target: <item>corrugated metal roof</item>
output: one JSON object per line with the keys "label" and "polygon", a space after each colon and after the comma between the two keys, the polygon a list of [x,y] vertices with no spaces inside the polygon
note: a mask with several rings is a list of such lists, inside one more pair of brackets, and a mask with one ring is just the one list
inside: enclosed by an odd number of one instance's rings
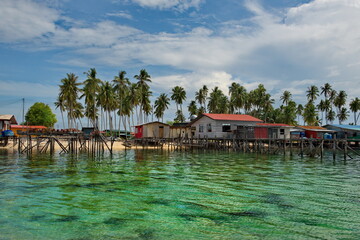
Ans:
{"label": "corrugated metal roof", "polygon": [[360,126],[358,125],[347,125],[333,124],[329,124],[324,127],[329,126],[330,126],[343,129],[347,130],[360,131]]}
{"label": "corrugated metal roof", "polygon": [[0,120],[6,121],[10,121],[11,124],[17,124],[17,122],[14,115],[0,115]]}
{"label": "corrugated metal roof", "polygon": [[326,131],[331,132],[332,130],[327,129],[320,126],[296,126],[299,128],[312,131],[317,131],[321,132],[322,131]]}
{"label": "corrugated metal roof", "polygon": [[137,125],[134,127],[142,126],[146,125],[155,124],[155,123],[164,125],[169,126],[171,125],[164,123],[163,123],[159,121],[153,121],[155,122],[150,122],[138,125]]}
{"label": "corrugated metal roof", "polygon": [[263,121],[259,119],[251,116],[250,115],[238,114],[214,114],[204,113],[203,116],[206,116],[214,120],[220,120],[237,121],[255,122],[261,122]]}
{"label": "corrugated metal roof", "polygon": [[294,127],[292,126],[287,124],[277,123],[258,123],[255,125],[262,126],[267,126],[272,127],[270,126],[277,127]]}

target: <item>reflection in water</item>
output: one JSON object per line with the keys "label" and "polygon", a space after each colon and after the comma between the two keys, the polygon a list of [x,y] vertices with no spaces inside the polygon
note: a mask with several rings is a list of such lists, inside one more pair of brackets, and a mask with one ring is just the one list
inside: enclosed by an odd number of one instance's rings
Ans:
{"label": "reflection in water", "polygon": [[360,237],[360,188],[358,184],[360,177],[360,161],[333,162],[330,155],[322,161],[314,159],[280,156],[211,151],[177,152],[162,150],[128,150],[91,158],[87,155],[33,155],[29,158],[6,152],[0,156],[0,204],[2,211],[0,218],[1,239],[185,239],[195,239],[300,238],[349,238],[354,239]]}

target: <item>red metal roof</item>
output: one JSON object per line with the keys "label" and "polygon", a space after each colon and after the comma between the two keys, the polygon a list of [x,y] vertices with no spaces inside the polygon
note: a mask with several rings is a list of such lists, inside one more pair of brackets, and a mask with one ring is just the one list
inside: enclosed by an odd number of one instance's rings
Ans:
{"label": "red metal roof", "polygon": [[262,120],[256,118],[249,115],[239,114],[214,114],[204,113],[203,115],[208,117],[214,120],[221,120],[238,121],[256,122],[262,122]]}
{"label": "red metal roof", "polygon": [[277,127],[292,127],[291,125],[279,123],[258,123],[255,125],[262,126],[267,126],[272,127],[270,126]]}
{"label": "red metal roof", "polygon": [[48,127],[42,126],[35,126],[19,125],[11,125],[11,128],[15,128],[22,129],[20,128],[27,129],[45,129]]}

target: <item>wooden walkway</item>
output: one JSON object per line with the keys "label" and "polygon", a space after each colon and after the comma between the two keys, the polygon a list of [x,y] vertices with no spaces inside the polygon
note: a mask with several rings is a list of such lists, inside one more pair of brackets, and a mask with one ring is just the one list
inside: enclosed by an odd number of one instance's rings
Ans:
{"label": "wooden walkway", "polygon": [[[157,148],[162,148],[166,147],[172,150],[201,149],[229,150],[243,152],[269,154],[286,154],[304,156],[318,157],[323,158],[325,149],[332,151],[333,159],[340,155],[344,160],[355,158],[352,156],[360,156],[360,151],[356,150],[359,145],[359,141],[348,139],[248,139],[242,139],[197,138],[143,138],[139,139],[128,140],[122,144],[128,148],[153,146]],[[0,143],[9,144],[12,142],[14,148],[17,144],[18,153],[23,154],[31,154],[34,152],[55,154],[55,145],[59,146],[60,154],[75,154],[85,152],[91,155],[99,155],[106,151],[112,154],[113,150],[114,138],[105,138],[102,134],[85,138],[81,135],[67,136],[34,136],[30,135],[20,137],[2,138]]]}

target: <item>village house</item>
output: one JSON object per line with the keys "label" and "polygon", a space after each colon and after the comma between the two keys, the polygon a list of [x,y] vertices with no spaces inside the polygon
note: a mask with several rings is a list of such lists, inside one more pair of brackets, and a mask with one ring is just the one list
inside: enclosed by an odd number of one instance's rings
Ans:
{"label": "village house", "polygon": [[7,130],[10,130],[11,128],[11,124],[17,124],[17,122],[14,115],[0,115],[0,132]]}
{"label": "village house", "polygon": [[169,138],[170,136],[170,125],[157,121],[153,122],[152,122],[139,125],[135,126],[135,138],[139,139],[142,138]]}
{"label": "village house", "polygon": [[[287,124],[277,123],[258,123],[253,127],[254,131],[253,138],[261,139],[290,139],[291,133],[292,128],[293,130],[293,126]],[[251,135],[247,137],[251,138]]]}
{"label": "village house", "polygon": [[205,138],[203,137],[211,138],[232,138],[235,130],[236,131],[245,127],[254,126],[258,123],[264,122],[261,120],[256,118],[249,115],[235,114],[214,114],[204,113],[198,117],[191,122],[190,125],[195,131],[194,138]]}
{"label": "village house", "polygon": [[319,139],[327,139],[332,138],[332,134],[335,132],[332,130],[330,130],[326,128],[318,126],[298,126],[296,127],[305,131],[305,136],[306,138]]}
{"label": "village house", "polygon": [[333,124],[330,124],[323,126],[327,129],[331,130],[336,131],[336,138],[338,139],[342,139],[346,138],[351,139],[360,139],[360,126],[356,125],[347,125]]}
{"label": "village house", "polygon": [[192,138],[195,133],[194,129],[193,131],[192,129],[188,122],[183,122],[185,123],[174,123],[170,128],[170,138]]}

